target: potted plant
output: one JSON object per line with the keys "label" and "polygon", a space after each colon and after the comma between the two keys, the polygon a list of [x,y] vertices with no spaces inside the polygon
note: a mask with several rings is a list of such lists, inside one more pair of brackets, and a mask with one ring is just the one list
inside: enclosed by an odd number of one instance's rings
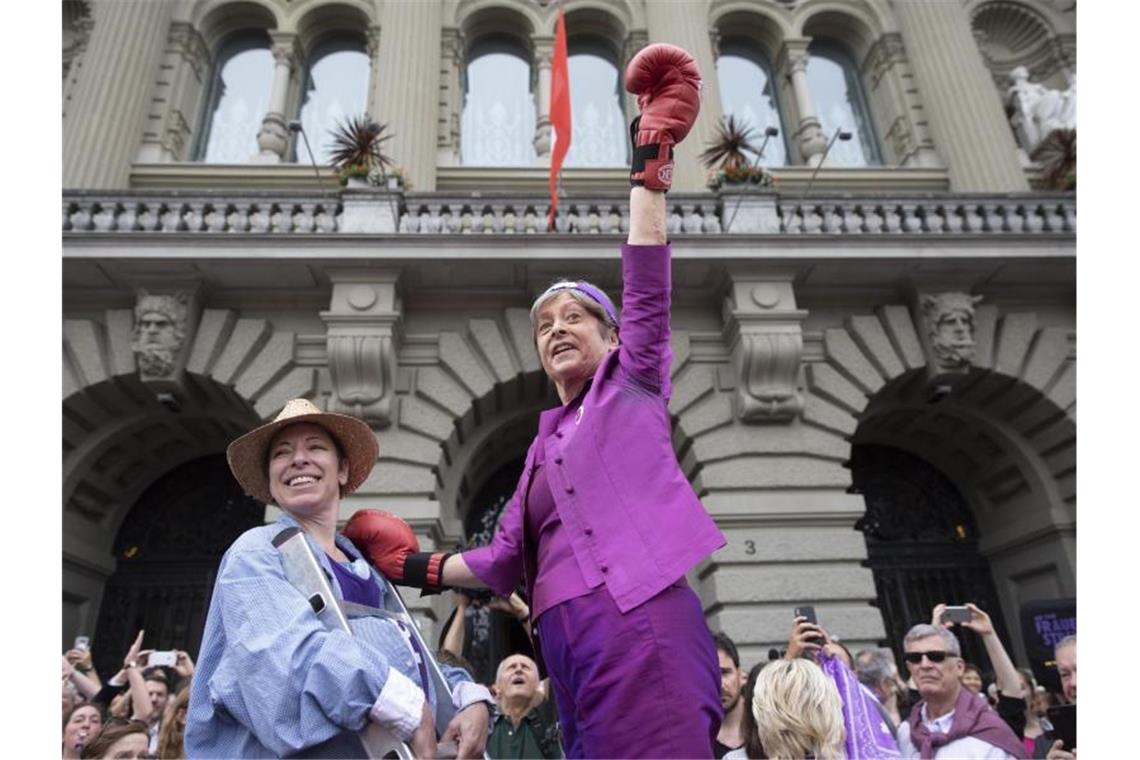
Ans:
{"label": "potted plant", "polygon": [[734,115],[730,115],[721,120],[714,138],[699,158],[709,171],[707,186],[716,192],[726,185],[754,185],[760,187],[772,187],[774,183],[772,175],[763,167],[753,163],[746,153],[760,154],[753,142],[755,134],[754,129],[738,123]]}
{"label": "potted plant", "polygon": [[395,167],[392,159],[382,151],[382,143],[392,138],[392,134],[383,134],[386,126],[372,121],[367,114],[349,117],[342,123],[338,123],[330,132],[332,142],[331,163],[337,171],[342,185],[361,187],[376,183],[371,180],[375,174],[383,174],[388,167]]}
{"label": "potted plant", "polygon": [[1031,158],[1040,163],[1042,172],[1042,189],[1058,191],[1076,191],[1076,129],[1055,129],[1037,146]]}

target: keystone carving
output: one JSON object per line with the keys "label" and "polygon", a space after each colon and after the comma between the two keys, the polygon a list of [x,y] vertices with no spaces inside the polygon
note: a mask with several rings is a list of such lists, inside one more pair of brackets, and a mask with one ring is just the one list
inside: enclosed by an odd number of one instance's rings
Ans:
{"label": "keystone carving", "polygon": [[785,423],[797,418],[804,409],[804,399],[799,386],[799,375],[803,349],[802,324],[807,315],[807,311],[796,309],[790,277],[762,280],[744,279],[734,280],[724,305],[725,333],[737,378],[734,405],[736,416],[746,424]]}
{"label": "keystone carving", "polygon": [[960,292],[947,292],[939,294],[922,294],[918,300],[930,352],[929,360],[932,368],[940,372],[963,373],[969,370],[975,356],[976,346],[974,334],[975,305],[982,300],[982,296],[974,296]]}
{"label": "keystone carving", "polygon": [[180,292],[170,295],[152,295],[140,289],[134,311],[134,324],[131,343],[140,377],[144,380],[170,380],[177,374],[180,364],[179,359],[185,344],[189,299],[188,293]]}
{"label": "keystone carving", "polygon": [[393,404],[402,313],[402,305],[396,293],[397,272],[375,273],[333,272],[330,276],[333,282],[331,310],[320,313],[328,328],[326,343],[333,391],[328,410],[358,416],[374,427],[381,428],[389,426],[394,416]]}

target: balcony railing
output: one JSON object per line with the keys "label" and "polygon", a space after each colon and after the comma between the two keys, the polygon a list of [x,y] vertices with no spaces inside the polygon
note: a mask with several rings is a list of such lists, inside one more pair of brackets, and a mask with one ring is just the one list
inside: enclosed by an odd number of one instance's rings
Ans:
{"label": "balcony railing", "polygon": [[[334,235],[360,229],[359,224],[345,224],[346,215],[378,215],[388,221],[367,226],[371,232],[405,236],[444,235],[624,235],[628,230],[628,195],[599,195],[561,200],[554,230],[547,232],[548,198],[532,194],[476,196],[472,194],[359,192],[355,193],[224,192],[178,193],[167,191],[125,191],[121,193],[71,192],[62,197],[62,229],[65,235],[173,233],[200,235]],[[992,195],[946,193],[884,196],[865,194],[818,196],[802,201],[769,193],[746,192],[739,194],[670,194],[667,199],[669,235],[893,235],[952,236],[978,234],[1011,236],[1076,235],[1076,200],[1074,195],[1033,193]]]}

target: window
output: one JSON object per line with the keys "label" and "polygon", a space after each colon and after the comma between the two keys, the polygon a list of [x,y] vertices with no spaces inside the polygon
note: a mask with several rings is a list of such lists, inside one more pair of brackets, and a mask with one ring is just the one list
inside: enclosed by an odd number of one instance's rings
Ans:
{"label": "window", "polygon": [[274,63],[268,35],[261,30],[239,33],[224,42],[217,55],[205,117],[205,127],[196,152],[197,160],[208,163],[246,163],[258,152],[257,135],[267,111],[274,71]]}
{"label": "window", "polygon": [[[305,76],[299,117],[312,148],[316,153],[316,162],[323,165],[330,163],[330,130],[350,116],[357,116],[366,112],[370,69],[370,63],[364,40],[345,35],[339,35],[327,39],[315,46],[309,56],[309,67]],[[296,140],[294,148],[294,160],[306,163],[311,161],[310,153],[303,140]]]}
{"label": "window", "polygon": [[526,166],[534,163],[536,154],[533,142],[535,135],[535,105],[531,82],[531,68],[527,51],[512,37],[488,37],[477,41],[470,49],[466,69],[466,82],[461,125],[461,157],[463,165],[480,166]]}
{"label": "window", "polygon": [[787,165],[787,136],[775,91],[771,67],[764,55],[745,39],[722,39],[720,46],[720,54],[716,62],[717,75],[724,114],[735,116],[738,122],[753,129],[753,141],[758,149],[763,143],[765,129],[771,126],[779,130],[779,135],[769,139],[758,162],[766,167]]}
{"label": "window", "polygon": [[854,167],[882,164],[860,79],[852,59],[842,50],[831,44],[813,42],[809,49],[809,59],[806,71],[809,89],[824,133],[829,140],[837,128],[852,132],[853,139],[846,141],[836,140],[827,159],[836,165]]}
{"label": "window", "polygon": [[565,166],[590,167],[626,166],[629,162],[629,139],[628,126],[622,107],[622,82],[616,62],[616,57],[599,38],[572,38],[568,43],[568,66],[570,82],[572,121],[572,142],[565,161]]}

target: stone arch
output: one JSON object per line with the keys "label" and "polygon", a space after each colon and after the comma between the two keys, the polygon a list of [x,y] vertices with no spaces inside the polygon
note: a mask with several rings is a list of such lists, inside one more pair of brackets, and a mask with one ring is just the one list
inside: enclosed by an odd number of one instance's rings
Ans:
{"label": "stone arch", "polygon": [[210,53],[215,54],[224,37],[230,33],[245,28],[272,30],[285,30],[284,19],[278,4],[255,0],[206,0],[195,7],[191,14],[191,24],[202,36]]}
{"label": "stone arch", "polygon": [[490,34],[507,34],[518,39],[530,50],[530,39],[543,24],[542,19],[536,9],[528,5],[506,3],[501,0],[475,0],[469,3],[462,3],[456,8],[454,24],[469,44],[478,38]]}
{"label": "stone arch", "polygon": [[849,48],[856,63],[863,60],[888,26],[883,16],[875,6],[863,0],[856,0],[849,2],[836,2],[832,0],[807,1],[797,9],[794,25],[800,32],[797,36],[829,38]]}
{"label": "stone arch", "polygon": [[915,453],[952,479],[972,508],[982,537],[978,550],[988,557],[1010,630],[1019,630],[1016,614],[1021,602],[1037,594],[1064,595],[1075,592],[1076,462],[1075,363],[1071,328],[1039,325],[1037,315],[1030,312],[999,314],[996,305],[979,306],[975,318],[976,361],[969,372],[950,381],[948,393],[929,382],[926,361],[909,308],[894,304],[877,309],[874,314],[849,316],[841,327],[823,330],[823,358],[804,367],[810,401],[804,410],[804,424],[833,436],[843,449],[865,442],[893,446]]}
{"label": "stone arch", "polygon": [[[632,29],[630,15],[624,3],[601,3],[588,1],[571,3],[569,8],[565,11],[566,26],[568,37],[586,35],[603,38],[610,42],[620,54],[622,45]],[[558,13],[551,13],[548,20],[549,34],[553,35]]]}
{"label": "stone arch", "polygon": [[291,17],[290,24],[297,30],[298,38],[306,56],[311,55],[313,47],[326,35],[336,32],[348,32],[366,41],[368,29],[378,23],[374,16],[374,8],[369,4],[339,0],[330,0],[326,2],[314,2],[296,9],[296,13]]}
{"label": "stone arch", "polygon": [[755,42],[768,61],[774,65],[780,53],[783,42],[792,36],[792,32],[787,13],[772,4],[757,5],[734,2],[722,4],[711,8],[709,22],[721,38],[730,37],[746,38]]}

